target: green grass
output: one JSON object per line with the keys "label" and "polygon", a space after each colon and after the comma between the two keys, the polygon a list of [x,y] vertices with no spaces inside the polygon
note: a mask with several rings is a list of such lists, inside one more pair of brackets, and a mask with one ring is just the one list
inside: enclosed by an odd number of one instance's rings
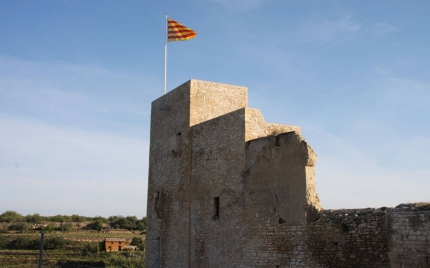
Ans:
{"label": "green grass", "polygon": [[[74,250],[53,250],[51,251],[45,250],[43,256],[43,267],[72,267],[80,265],[84,265],[96,267],[125,267],[123,268],[134,267],[139,268],[144,266],[144,259],[143,252],[125,252],[93,253],[83,256],[81,252]],[[0,267],[37,267],[39,256],[39,250],[0,250]]]}
{"label": "green grass", "polygon": [[[56,231],[50,232],[45,232],[45,239],[49,239],[50,237],[61,236],[65,238],[68,242],[65,246],[60,249],[54,250],[44,250],[43,267],[76,267],[85,265],[89,267],[125,267],[123,268],[133,267],[137,268],[144,267],[144,251],[130,252],[108,252],[90,253],[83,248],[90,244],[95,245],[95,242],[101,241],[107,237],[118,237],[125,238],[130,240],[134,237],[145,239],[145,235],[138,233],[127,233],[113,234],[90,231],[81,231],[63,232]],[[38,266],[39,250],[0,250],[0,267],[17,267],[24,268],[31,267],[33,268]],[[7,236],[10,240],[14,240],[19,236],[27,236],[30,238],[40,239],[40,232],[36,231],[29,231],[25,233],[10,232],[1,234],[3,236]],[[94,242],[87,242],[81,240],[89,240]]]}

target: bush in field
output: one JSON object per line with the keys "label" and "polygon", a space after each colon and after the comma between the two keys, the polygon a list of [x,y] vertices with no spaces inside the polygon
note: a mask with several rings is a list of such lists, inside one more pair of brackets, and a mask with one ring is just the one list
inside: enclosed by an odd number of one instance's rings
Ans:
{"label": "bush in field", "polygon": [[133,237],[131,243],[130,241],[130,245],[137,246],[139,250],[143,250],[143,246],[142,239],[138,237]]}
{"label": "bush in field", "polygon": [[1,235],[0,236],[0,250],[7,249],[7,247],[9,243],[9,238],[7,236]]}
{"label": "bush in field", "polygon": [[44,219],[45,221],[45,217],[42,216],[38,213],[36,213],[32,215],[27,215],[25,218],[26,221],[28,222],[35,223],[39,223],[43,221]]}
{"label": "bush in field", "polygon": [[94,217],[94,220],[99,220],[103,222],[103,223],[107,223],[110,221],[108,219],[101,216],[98,216]]}
{"label": "bush in field", "polygon": [[67,244],[67,242],[63,237],[59,236],[52,236],[54,237],[49,237],[45,239],[44,244],[44,249],[49,250],[61,249],[62,248]]}
{"label": "bush in field", "polygon": [[73,214],[71,217],[72,221],[75,222],[83,222],[87,220],[87,218],[86,217],[77,215],[78,214]]}
{"label": "bush in field", "polygon": [[70,231],[74,229],[72,228],[74,228],[72,223],[66,223],[62,224],[60,228],[61,230],[61,231],[65,232],[69,232]]}
{"label": "bush in field", "polygon": [[62,215],[57,215],[49,217],[49,220],[53,222],[66,222],[66,217]]}
{"label": "bush in field", "polygon": [[22,215],[21,215],[14,211],[7,211],[0,215],[0,221],[5,222],[15,222],[20,220],[21,218],[22,220]]}
{"label": "bush in field", "polygon": [[10,226],[9,227],[10,231],[11,230],[19,231],[23,233],[28,231],[29,228],[27,224],[23,222],[18,222],[20,223],[16,223]]}
{"label": "bush in field", "polygon": [[108,217],[108,221],[111,222],[115,222],[122,218],[123,218],[123,216],[115,215],[117,216],[112,216]]}
{"label": "bush in field", "polygon": [[18,237],[14,240],[11,241],[8,247],[11,249],[22,250],[32,250],[39,249],[40,245],[40,239],[23,235]]}
{"label": "bush in field", "polygon": [[94,242],[90,242],[92,243],[85,243],[82,247],[82,255],[85,256],[91,253],[98,253],[96,252],[100,251],[100,243]]}
{"label": "bush in field", "polygon": [[103,227],[103,223],[102,219],[96,219],[91,225],[92,229],[94,229],[98,231],[101,231]]}
{"label": "bush in field", "polygon": [[42,230],[48,232],[50,232],[58,230],[58,228],[53,225],[46,225],[48,226],[43,226],[36,229],[38,230]]}
{"label": "bush in field", "polygon": [[146,230],[146,226],[145,223],[141,222],[138,222],[137,225],[137,229],[141,231]]}
{"label": "bush in field", "polygon": [[124,252],[120,254],[111,255],[109,259],[105,262],[109,267],[114,266],[112,267],[133,268],[144,268],[144,257],[141,255],[134,253],[128,253]]}

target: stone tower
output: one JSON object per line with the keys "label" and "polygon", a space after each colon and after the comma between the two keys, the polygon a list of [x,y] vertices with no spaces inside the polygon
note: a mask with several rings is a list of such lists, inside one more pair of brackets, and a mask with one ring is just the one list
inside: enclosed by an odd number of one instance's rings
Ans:
{"label": "stone tower", "polygon": [[269,226],[283,224],[304,225],[309,221],[315,219],[321,207],[315,190],[314,171],[316,156],[313,150],[300,135],[300,129],[294,126],[266,123],[260,111],[247,107],[247,88],[196,80],[190,80],[152,102],[151,122],[147,218],[146,267],[192,267],[220,267],[245,266],[255,261],[252,252],[257,238],[264,242],[264,234]]}

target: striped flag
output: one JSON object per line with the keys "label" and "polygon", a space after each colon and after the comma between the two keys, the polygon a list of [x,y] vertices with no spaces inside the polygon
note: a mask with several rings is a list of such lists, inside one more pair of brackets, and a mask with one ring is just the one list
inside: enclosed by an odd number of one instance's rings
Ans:
{"label": "striped flag", "polygon": [[185,41],[196,37],[196,32],[175,21],[171,19],[168,19],[168,42],[177,41]]}

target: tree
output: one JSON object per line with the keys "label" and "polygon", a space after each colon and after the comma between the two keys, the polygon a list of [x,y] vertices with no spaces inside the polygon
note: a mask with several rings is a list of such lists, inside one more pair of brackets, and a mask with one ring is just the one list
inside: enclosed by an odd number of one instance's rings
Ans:
{"label": "tree", "polygon": [[78,214],[73,214],[71,217],[73,222],[82,222],[86,221],[86,217],[77,215]]}
{"label": "tree", "polygon": [[117,216],[112,216],[108,217],[108,220],[111,222],[115,222],[122,218],[123,218],[123,216],[115,215]]}
{"label": "tree", "polygon": [[116,222],[120,229],[121,228],[126,229],[130,223],[126,218],[122,218],[120,219]]}
{"label": "tree", "polygon": [[5,222],[14,222],[18,221],[22,219],[22,215],[17,213],[18,212],[12,211],[7,211],[0,215],[0,221]]}
{"label": "tree", "polygon": [[36,213],[32,215],[28,215],[25,217],[27,222],[38,223],[42,222],[44,219],[45,218],[38,213]]}
{"label": "tree", "polygon": [[141,231],[146,230],[146,226],[144,222],[140,221],[137,223],[137,229]]}
{"label": "tree", "polygon": [[53,222],[65,222],[66,220],[64,216],[62,215],[57,215],[49,217],[49,220]]}
{"label": "tree", "polygon": [[129,222],[133,223],[137,223],[138,221],[137,217],[135,216],[127,216],[126,218]]}
{"label": "tree", "polygon": [[99,218],[100,219],[96,219],[92,224],[92,229],[94,229],[98,231],[101,231],[103,227],[103,220]]}
{"label": "tree", "polygon": [[143,246],[142,239],[138,237],[133,237],[131,243],[130,241],[130,245],[136,246],[140,249],[138,250],[143,250]]}

